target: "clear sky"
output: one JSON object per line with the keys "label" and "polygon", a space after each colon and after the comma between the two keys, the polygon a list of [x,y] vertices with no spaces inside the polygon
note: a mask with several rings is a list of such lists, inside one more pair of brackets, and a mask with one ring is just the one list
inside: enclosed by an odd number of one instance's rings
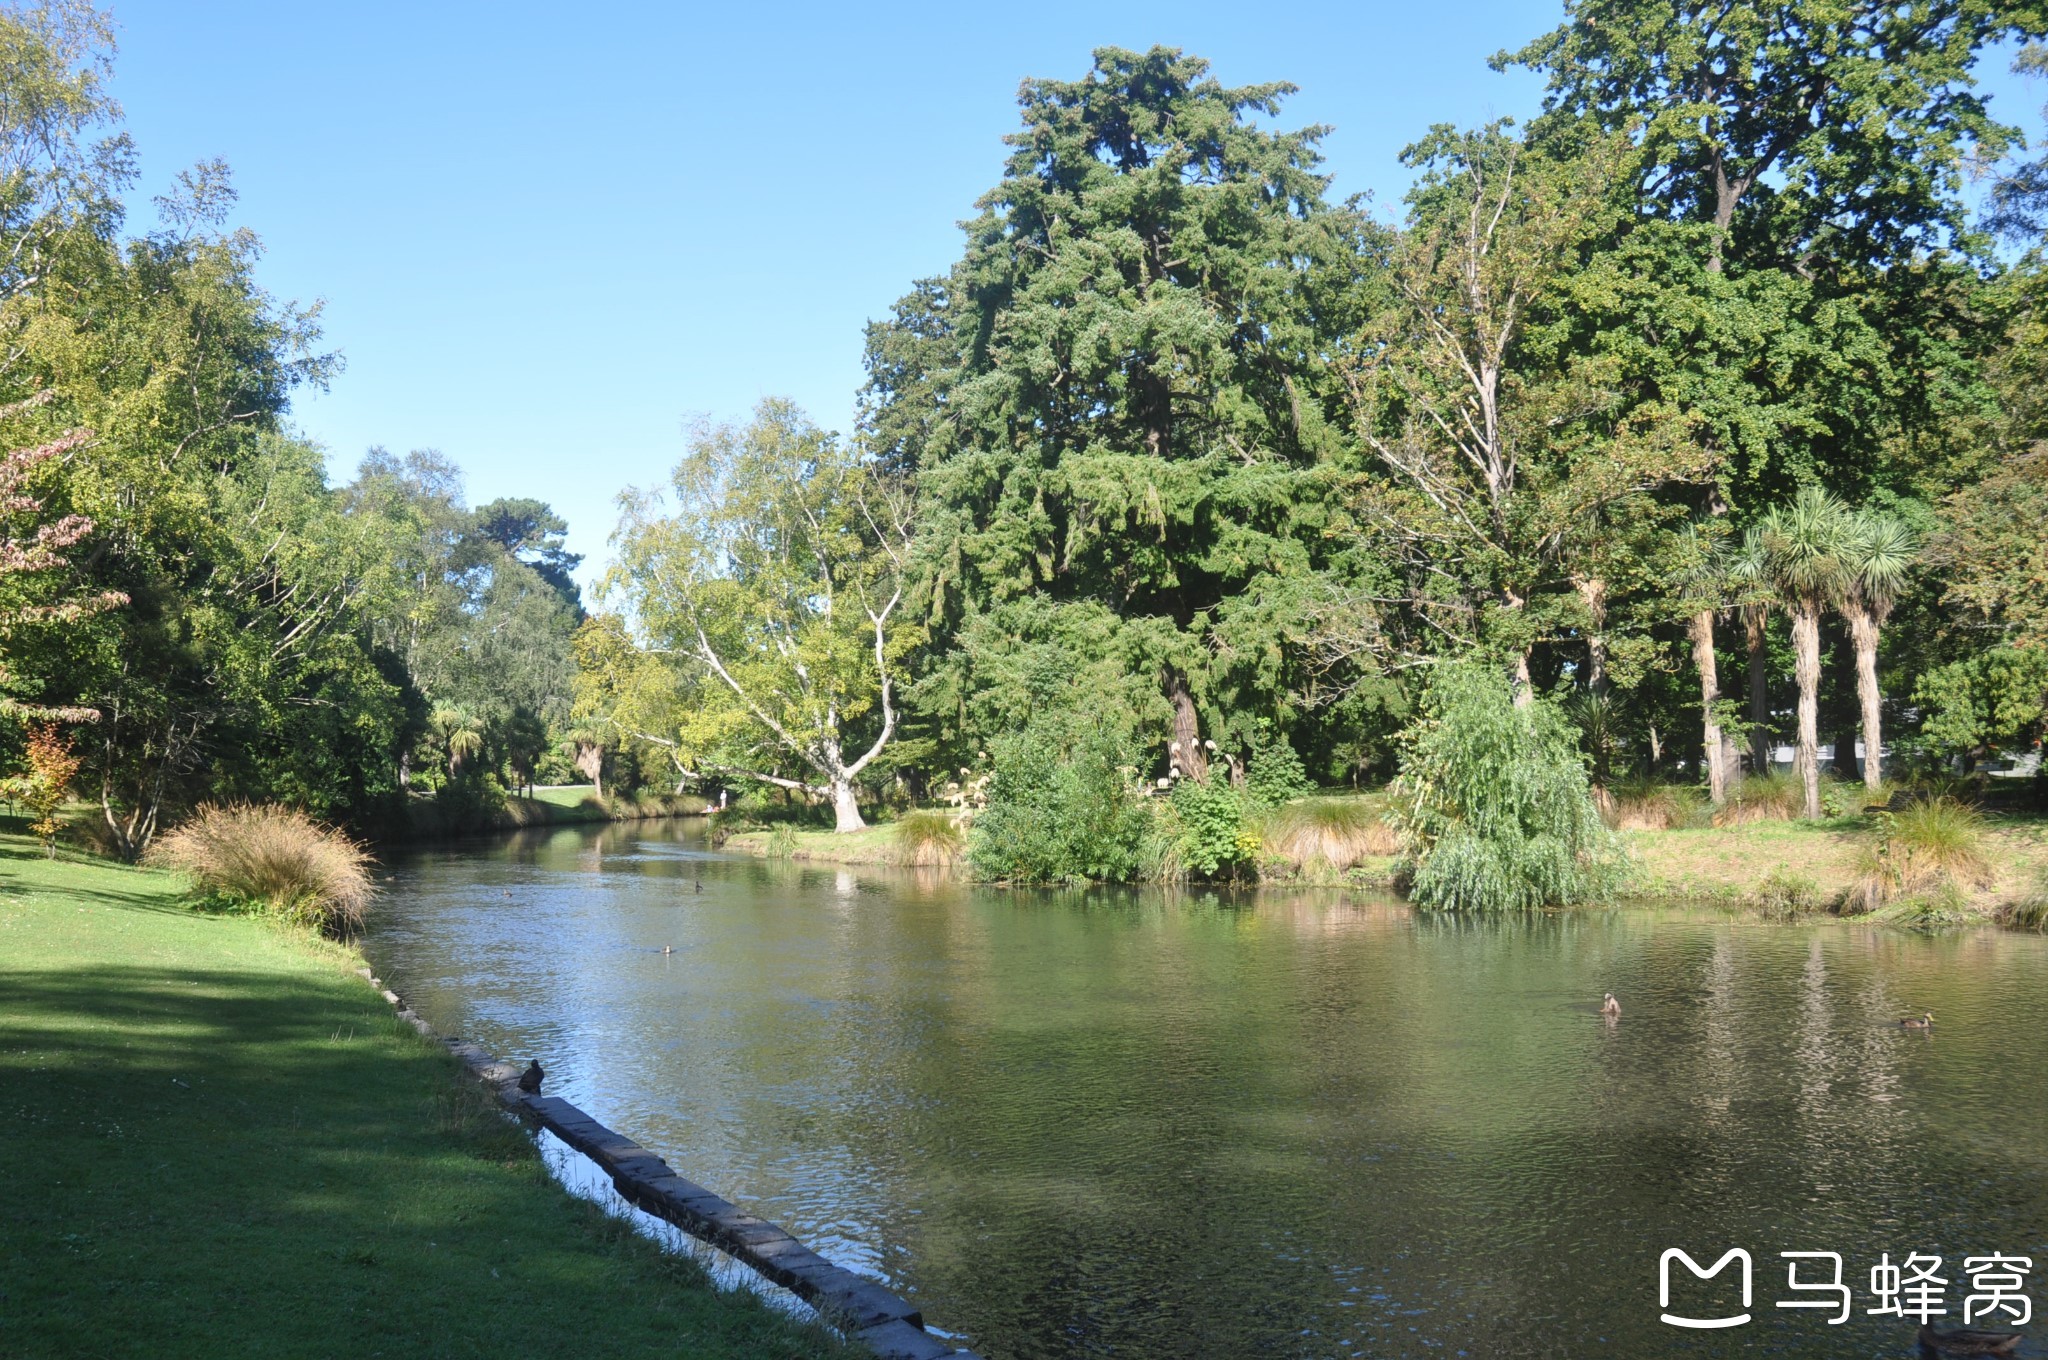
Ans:
{"label": "clear sky", "polygon": [[[541,497],[566,516],[588,580],[604,558],[618,490],[664,479],[690,415],[742,416],[763,395],[791,396],[827,427],[850,428],[864,326],[919,278],[944,271],[959,252],[958,223],[998,177],[1021,78],[1082,76],[1094,46],[1175,45],[1208,58],[1225,84],[1284,79],[1300,85],[1282,120],[1334,125],[1325,148],[1337,198],[1365,190],[1392,206],[1407,184],[1397,153],[1429,125],[1531,113],[1541,86],[1527,72],[1492,73],[1485,58],[1555,26],[1561,9],[1550,3],[1040,3],[1026,6],[693,4],[555,5],[218,3],[200,0],[110,0],[122,33],[116,87],[143,158],[142,203],[195,159],[225,157],[242,196],[236,220],[264,238],[263,285],[281,298],[324,299],[327,340],[347,361],[328,394],[301,393],[293,417],[345,479],[367,447],[438,448],[465,468],[472,504],[507,494]],[[2022,90],[1999,111],[2018,121],[2039,98]]]}

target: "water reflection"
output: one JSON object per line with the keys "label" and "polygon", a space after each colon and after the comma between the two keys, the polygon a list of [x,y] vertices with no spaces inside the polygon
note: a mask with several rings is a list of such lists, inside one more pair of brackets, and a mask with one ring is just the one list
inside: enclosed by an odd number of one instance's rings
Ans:
{"label": "water reflection", "polygon": [[[381,973],[438,1025],[513,1058],[542,1055],[554,1088],[847,1265],[889,1281],[990,1356],[1911,1355],[1910,1327],[1864,1315],[1868,1268],[1880,1251],[2048,1256],[2048,1186],[2039,1013],[2048,941],[1990,931],[1947,937],[1733,922],[1710,914],[1614,912],[1483,922],[1417,918],[1397,903],[1323,894],[973,891],[941,876],[721,858],[684,828],[646,824],[527,833],[502,844],[426,854],[404,864],[369,946]],[[1681,1334],[1657,1322],[1656,1261],[1673,1245],[1708,1261],[1739,1244],[1758,1260],[1756,1322],[1732,1332]],[[1845,1327],[1777,1309],[1785,1250],[1841,1251],[1859,1311]],[[1894,1018],[1926,1008],[1943,1021],[1933,1035],[1900,1033]],[[1605,990],[1625,1004],[1618,1023],[1596,1014]]]}

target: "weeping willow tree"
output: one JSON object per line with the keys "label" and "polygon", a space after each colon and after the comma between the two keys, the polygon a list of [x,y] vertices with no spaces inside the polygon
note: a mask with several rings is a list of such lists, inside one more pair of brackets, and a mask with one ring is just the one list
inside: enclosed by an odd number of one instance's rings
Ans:
{"label": "weeping willow tree", "polygon": [[1439,668],[1425,690],[1420,720],[1407,732],[1400,776],[1395,782],[1396,812],[1414,868],[1411,898],[1423,908],[1464,911],[1512,911],[1590,901],[1619,887],[1627,863],[1619,842],[1600,819],[1574,736],[1562,714],[1546,699],[1519,704],[1500,669],[1471,662]]}

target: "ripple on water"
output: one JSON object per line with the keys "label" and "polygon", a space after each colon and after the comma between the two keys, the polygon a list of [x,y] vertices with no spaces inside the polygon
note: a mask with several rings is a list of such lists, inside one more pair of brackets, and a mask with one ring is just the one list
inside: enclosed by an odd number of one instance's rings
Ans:
{"label": "ripple on water", "polygon": [[[542,1055],[557,1090],[848,1266],[890,1281],[991,1357],[1128,1356],[1910,1354],[1910,1329],[1864,1315],[1863,1278],[1878,1254],[2018,1252],[2048,1263],[2048,1069],[2040,1016],[2048,940],[1993,931],[1931,938],[1837,926],[1773,927],[1684,913],[1617,912],[1498,922],[1419,920],[1398,904],[1321,894],[1018,893],[967,889],[946,879],[724,858],[709,853],[687,823],[532,832],[493,848],[402,862],[368,946],[379,972],[436,1024],[508,1056]],[[1657,1322],[1656,1263],[1667,1246],[1709,1258],[1740,1244],[1758,1258],[1756,1322],[1728,1332],[1681,1335]],[[1843,1328],[1773,1309],[1783,1250],[1843,1253],[1860,1312]],[[1900,1031],[1897,1016],[1935,1010],[1933,1033]],[[1624,1002],[1618,1023],[1595,1013],[1605,990]]]}

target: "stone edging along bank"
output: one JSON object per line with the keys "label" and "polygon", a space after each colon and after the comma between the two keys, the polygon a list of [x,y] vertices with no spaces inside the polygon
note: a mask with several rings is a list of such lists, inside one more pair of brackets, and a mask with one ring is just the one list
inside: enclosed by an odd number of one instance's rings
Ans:
{"label": "stone edging along bank", "polygon": [[881,1360],[980,1360],[925,1331],[920,1310],[879,1284],[824,1260],[777,1226],[749,1215],[714,1193],[674,1174],[661,1158],[600,1123],[564,1099],[523,1093],[516,1085],[519,1067],[496,1060],[474,1043],[443,1037],[364,967],[357,970],[420,1034],[443,1044],[475,1077],[493,1089],[500,1102],[525,1122],[548,1130],[604,1171],[622,1197],[640,1209],[729,1254],[775,1284],[789,1289],[849,1336],[872,1349]]}

